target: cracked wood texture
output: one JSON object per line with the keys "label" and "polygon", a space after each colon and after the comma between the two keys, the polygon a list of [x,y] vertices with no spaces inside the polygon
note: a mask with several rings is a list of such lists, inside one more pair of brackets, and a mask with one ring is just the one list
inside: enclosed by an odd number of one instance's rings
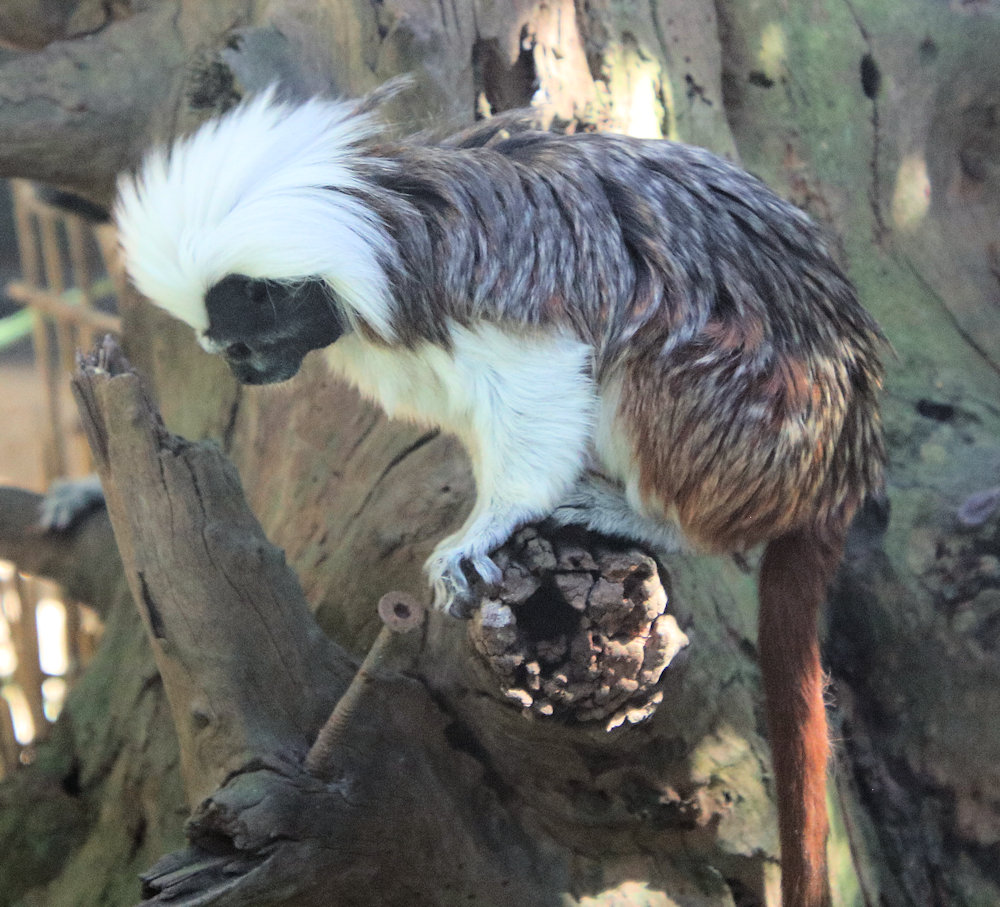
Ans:
{"label": "cracked wood texture", "polygon": [[[447,891],[463,897],[485,887],[519,900],[549,881],[531,866],[532,848],[500,805],[476,796],[478,763],[451,750],[442,711],[422,684],[401,675],[412,667],[420,635],[389,634],[380,643],[380,657],[365,668],[349,708],[341,708],[314,775],[303,766],[307,749],[352,673],[352,659],[321,633],[281,552],[269,544],[245,503],[233,467],[213,442],[190,443],[166,431],[140,380],[109,340],[98,354],[82,361],[72,384],[101,477],[126,576],[148,634],[179,739],[184,786],[194,810],[187,826],[188,850],[166,857],[145,875],[144,904],[241,904],[418,903],[432,903],[431,892]],[[496,843],[482,846],[483,812],[489,812]],[[416,843],[428,837],[440,844],[432,858]],[[377,854],[364,855],[364,841],[377,845]],[[431,872],[433,889],[419,879]]]}
{"label": "cracked wood texture", "polygon": [[110,340],[99,358],[83,359],[73,380],[73,389],[95,459],[129,586],[146,626],[171,708],[180,744],[182,778],[192,804],[200,802],[242,765],[266,758],[300,759],[351,675],[350,658],[318,630],[283,553],[268,542],[244,501],[237,474],[212,442],[190,443],[166,431],[137,374],[128,367]]}
{"label": "cracked wood texture", "polygon": [[[1000,731],[997,694],[1000,531],[995,510],[971,527],[959,519],[1000,477],[1000,320],[996,222],[1000,207],[1000,89],[995,62],[999,4],[889,0],[573,2],[569,0],[345,0],[199,3],[194,0],[15,2],[0,10],[0,33],[13,50],[0,63],[0,173],[55,181],[106,203],[118,169],[131,165],[148,142],[168,137],[271,81],[356,95],[403,71],[415,73],[418,87],[386,112],[405,128],[461,126],[479,112],[544,100],[553,116],[581,128],[613,128],[698,142],[737,159],[828,226],[862,295],[895,346],[884,410],[892,452],[889,511],[869,507],[857,527],[831,601],[827,645],[838,727],[837,816],[831,850],[836,904],[967,905],[1000,902]],[[353,888],[358,903],[477,903],[775,905],[775,837],[756,676],[752,579],[729,560],[671,559],[669,609],[691,641],[683,660],[659,681],[664,700],[651,720],[608,733],[603,723],[521,713],[458,622],[432,619],[405,682],[381,686],[385,765],[399,767],[400,782],[369,788],[362,802],[409,809],[397,839],[410,849],[398,869],[378,860]],[[292,386],[258,391],[235,388],[222,365],[199,352],[188,332],[137,300],[125,299],[126,345],[130,358],[152,381],[168,427],[187,438],[217,438],[237,466],[249,501],[269,538],[284,549],[321,627],[359,656],[377,635],[376,601],[387,589],[422,589],[419,564],[469,504],[472,482],[454,439],[387,421],[311,362]],[[136,902],[136,874],[182,843],[178,757],[152,656],[130,609],[111,607],[106,645],[30,770],[0,788],[0,903],[113,905]],[[376,806],[336,842],[354,853],[380,854],[388,834]],[[472,842],[457,843],[440,817],[460,807],[485,819]],[[234,816],[259,777],[244,771],[212,815]],[[498,854],[509,886],[473,859],[464,879],[457,865],[469,854]],[[418,741],[434,770],[406,777],[411,738]],[[440,776],[450,774],[471,793],[461,805],[449,800]],[[287,783],[285,763],[261,768],[277,786]],[[297,834],[289,816],[281,834]]]}

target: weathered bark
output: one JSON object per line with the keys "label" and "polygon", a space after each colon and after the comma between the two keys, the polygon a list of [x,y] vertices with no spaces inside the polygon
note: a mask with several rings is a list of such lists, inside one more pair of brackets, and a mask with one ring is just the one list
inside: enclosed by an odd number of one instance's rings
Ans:
{"label": "weathered bark", "polygon": [[70,694],[61,717],[48,736],[34,748],[34,760],[0,788],[0,903],[17,903],[30,890],[36,900],[43,888],[48,907],[135,902],[135,876],[166,850],[179,845],[185,810],[177,767],[177,742],[145,633],[131,599],[106,512],[101,508],[83,517],[66,533],[43,533],[38,524],[41,496],[14,489],[1,489],[0,494],[0,557],[16,561],[21,568],[59,580],[74,597],[93,606],[106,622],[101,647],[84,676]]}
{"label": "weathered bark", "polygon": [[[106,7],[108,16],[83,38],[53,41],[35,53],[18,55],[0,66],[0,176],[20,176],[60,185],[105,204],[111,201],[116,174],[135,163],[143,150],[196,120],[200,111],[199,88],[211,78],[213,60],[200,49],[222,44],[229,29],[247,21],[253,4],[246,0],[221,0],[207,9],[205,4],[183,0],[140,0],[125,8]],[[209,111],[226,100],[218,88],[204,102]],[[0,27],[14,25],[0,17]]]}
{"label": "weathered bark", "polygon": [[[478,759],[463,753],[442,695],[430,685],[417,666],[427,638],[419,632],[404,638],[385,631],[377,642],[378,664],[368,658],[307,757],[305,748],[343,685],[347,656],[318,632],[288,568],[247,511],[231,468],[214,444],[190,444],[165,431],[139,380],[107,343],[99,356],[79,371],[73,383],[105,491],[127,578],[146,624],[179,735],[185,786],[196,809],[188,827],[189,851],[166,858],[146,876],[150,904],[330,903],[429,904],[470,895],[482,903],[557,903],[570,865],[565,830],[530,836],[510,803],[484,795],[481,759],[495,760],[488,741]],[[543,536],[521,534],[499,556],[508,577],[500,610],[529,606],[524,618],[553,620],[551,600],[578,614],[576,627],[548,633],[549,650],[574,682],[538,687],[552,697],[542,715],[559,711],[582,722],[610,716],[612,726],[649,715],[651,688],[685,639],[669,614],[652,562],[635,552],[593,552],[578,542],[556,541],[555,556]],[[520,655],[507,620],[505,666]],[[490,632],[479,622],[476,637],[494,650],[499,636]],[[552,578],[553,590],[539,594],[544,578]],[[633,637],[639,649],[625,652]]]}
{"label": "weathered bark", "polygon": [[1000,469],[1000,319],[996,303],[1000,287],[991,269],[996,221],[997,192],[997,72],[990,56],[1000,30],[994,5],[834,3],[812,10],[799,6],[779,17],[772,8],[728,2],[722,6],[726,108],[744,162],[835,228],[853,279],[894,345],[883,412],[891,448],[890,511],[867,513],[832,601],[829,652],[835,679],[851,802],[846,817],[865,898],[890,904],[978,904],[999,900],[997,737],[996,723],[980,721],[995,707],[998,658],[986,615],[1000,582],[996,514],[976,528],[959,526],[957,515],[967,497],[996,485]]}
{"label": "weathered bark", "polygon": [[23,49],[40,49],[53,41],[84,37],[100,30],[112,20],[125,14],[128,8],[125,3],[106,2],[102,0],[8,0],[0,10],[0,34],[8,45]]}
{"label": "weathered bark", "polygon": [[[63,38],[0,68],[0,164],[5,172],[56,180],[107,201],[115,168],[130,164],[147,141],[170,134],[278,77],[306,92],[324,87],[355,95],[402,71],[415,71],[419,90],[389,112],[406,126],[460,126],[478,109],[524,105],[535,95],[574,127],[611,126],[696,141],[732,155],[831,227],[862,296],[895,345],[884,415],[892,449],[891,514],[869,510],[855,536],[833,600],[829,645],[841,731],[839,797],[843,823],[832,844],[839,903],[972,904],[998,901],[998,728],[982,716],[996,711],[997,516],[964,527],[956,516],[970,495],[996,486],[1000,472],[1000,394],[995,229],[1000,198],[996,117],[996,5],[827,0],[809,4],[659,1],[647,4],[406,0],[196,4],[149,0],[81,42],[62,24],[22,46]],[[506,831],[520,829],[524,873],[540,892],[639,899],[644,888],[687,903],[766,902],[774,845],[764,744],[758,731],[751,581],[729,561],[670,560],[671,610],[693,643],[660,683],[664,701],[653,720],[608,734],[601,723],[575,723],[542,713],[529,722],[497,697],[500,682],[474,654],[461,624],[432,620],[412,670],[422,683],[404,687],[422,718],[406,726],[449,771],[469,773],[474,804]],[[199,352],[186,331],[138,302],[125,301],[126,343],[132,359],[152,376],[168,425],[191,438],[219,437],[237,465],[252,506],[271,540],[284,548],[322,627],[356,654],[365,651],[378,630],[374,604],[387,589],[422,589],[419,564],[469,502],[472,484],[456,442],[443,436],[388,423],[311,362],[292,389],[258,394],[236,389],[222,367]],[[405,797],[412,841],[454,843],[432,818],[426,836],[418,830],[421,802]],[[355,832],[357,842],[385,839],[374,821]],[[390,727],[386,759],[408,751]],[[119,771],[144,775],[149,765],[127,761],[124,746]],[[84,888],[77,903],[120,903]],[[451,872],[432,851],[427,874]],[[128,850],[128,835],[107,838],[120,855]],[[102,804],[103,780],[84,791]],[[481,836],[469,848],[488,853],[491,839]],[[121,879],[138,860],[121,856]]]}
{"label": "weathered bark", "polygon": [[43,496],[28,491],[0,486],[0,558],[14,562],[25,572],[45,576],[61,584],[71,598],[88,603],[104,618],[124,579],[107,512],[101,507],[79,517],[71,532],[44,532],[39,524]]}
{"label": "weathered bark", "polygon": [[131,372],[110,339],[103,348],[101,362],[79,370],[73,385],[102,484],[130,589],[146,624],[171,706],[181,746],[183,778],[192,802],[198,803],[239,767],[267,757],[295,759],[329,713],[350,672],[350,660],[314,625],[293,573],[285,564],[283,553],[269,545],[243,501],[238,478],[215,445],[205,442],[193,445],[167,433],[135,373]]}

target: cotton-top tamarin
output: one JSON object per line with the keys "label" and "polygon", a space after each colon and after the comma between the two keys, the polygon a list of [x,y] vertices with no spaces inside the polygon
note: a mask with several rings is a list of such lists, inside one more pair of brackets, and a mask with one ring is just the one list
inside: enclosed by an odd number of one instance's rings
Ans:
{"label": "cotton-top tamarin", "polygon": [[223,355],[240,382],[260,384],[289,380],[312,349],[391,415],[442,427],[460,438],[472,460],[478,499],[463,527],[438,545],[426,566],[437,606],[459,612],[474,598],[469,575],[497,584],[500,573],[488,555],[520,525],[546,516],[665,548],[728,553],[767,543],[760,575],[759,647],[778,796],[785,907],[815,907],[827,903],[825,777],[828,748],[816,616],[839,558],[846,527],[864,496],[881,487],[884,455],[877,409],[883,339],[810,219],[746,173],[707,151],[677,143],[603,134],[561,135],[523,129],[507,136],[491,123],[446,141],[379,141],[373,116],[353,104],[320,99],[285,104],[269,91],[147,157],[135,175],[122,178],[115,213],[128,273],[143,295],[192,327],[205,350]]}

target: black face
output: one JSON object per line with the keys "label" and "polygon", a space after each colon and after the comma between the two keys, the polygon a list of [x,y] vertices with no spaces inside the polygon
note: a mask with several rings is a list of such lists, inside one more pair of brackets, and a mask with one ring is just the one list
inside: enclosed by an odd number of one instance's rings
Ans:
{"label": "black face", "polygon": [[264,384],[284,381],[296,374],[306,353],[333,343],[347,328],[340,307],[325,284],[314,280],[290,285],[274,280],[250,278],[244,275],[229,275],[209,289],[204,297],[210,325],[204,337],[223,346],[222,353],[236,378],[245,384]]}

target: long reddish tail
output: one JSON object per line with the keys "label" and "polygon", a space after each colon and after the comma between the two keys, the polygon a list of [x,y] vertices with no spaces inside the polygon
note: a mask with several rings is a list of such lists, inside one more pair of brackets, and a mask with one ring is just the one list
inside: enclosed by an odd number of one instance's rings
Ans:
{"label": "long reddish tail", "polygon": [[760,572],[759,655],[766,698],[768,723],[777,794],[781,851],[783,907],[828,907],[830,900],[826,858],[828,823],[825,794],[829,743],[823,695],[824,681],[820,660],[817,623],[819,610],[841,554],[841,544],[822,541],[810,533],[794,532],[773,541],[766,548]]}

